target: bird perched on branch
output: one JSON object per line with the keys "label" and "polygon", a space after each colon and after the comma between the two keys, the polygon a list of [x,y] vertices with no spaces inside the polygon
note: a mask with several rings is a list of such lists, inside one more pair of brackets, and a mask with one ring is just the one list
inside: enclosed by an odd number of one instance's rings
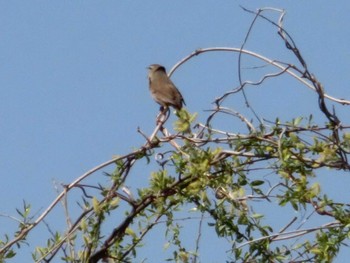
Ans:
{"label": "bird perched on branch", "polygon": [[153,98],[157,103],[161,105],[161,111],[168,108],[171,106],[177,110],[179,110],[182,108],[183,104],[186,105],[182,95],[167,75],[165,67],[161,65],[157,64],[153,64],[148,67],[149,71],[148,77],[149,79],[149,87],[151,94]]}

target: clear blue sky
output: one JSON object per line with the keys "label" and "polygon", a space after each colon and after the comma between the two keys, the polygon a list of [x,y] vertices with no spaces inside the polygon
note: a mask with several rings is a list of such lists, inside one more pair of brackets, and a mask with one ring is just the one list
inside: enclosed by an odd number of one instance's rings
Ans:
{"label": "clear blue sky", "polygon": [[[109,159],[114,155],[126,154],[145,141],[137,132],[138,126],[147,134],[153,129],[158,108],[149,95],[146,68],[149,64],[160,63],[169,68],[196,49],[221,46],[240,47],[253,17],[241,9],[239,5],[252,9],[269,6],[286,9],[285,27],[293,37],[313,73],[323,82],[327,93],[334,96],[349,99],[350,45],[350,2],[341,1],[336,4],[329,1],[306,1],[298,3],[291,1],[256,1],[47,1],[0,1],[0,8],[0,186],[0,214],[16,215],[15,208],[22,206],[22,199],[32,204],[32,212],[37,214],[43,211],[57,195],[53,182],[67,184],[91,168]],[[199,120],[208,115],[203,110],[212,108],[211,102],[224,92],[238,85],[236,68],[237,56],[233,54],[212,54],[195,58],[177,70],[172,78],[182,92],[190,112],[199,112]],[[316,111],[316,95],[290,78],[283,85],[249,90],[250,99],[261,115],[271,117],[284,116],[285,119]],[[272,58],[295,61],[278,38],[275,29],[268,24],[261,23],[255,29],[246,48]],[[10,218],[0,217],[0,237],[14,229],[16,225]],[[13,262],[29,262],[32,249],[24,247]],[[32,233],[28,240],[35,245],[45,245],[39,234]],[[329,191],[337,191],[346,178],[340,176],[333,179],[336,186]],[[234,105],[235,110],[243,110],[243,101]],[[135,177],[148,178],[149,174],[135,173]],[[57,215],[61,215],[60,223],[64,227],[63,212],[58,210]],[[215,257],[207,260],[203,257],[201,262],[214,262]],[[133,181],[127,182],[134,191]],[[340,112],[341,116],[349,116],[344,112]],[[102,176],[100,172],[93,177]],[[340,257],[337,262],[344,262]],[[247,74],[247,78],[255,76]]]}

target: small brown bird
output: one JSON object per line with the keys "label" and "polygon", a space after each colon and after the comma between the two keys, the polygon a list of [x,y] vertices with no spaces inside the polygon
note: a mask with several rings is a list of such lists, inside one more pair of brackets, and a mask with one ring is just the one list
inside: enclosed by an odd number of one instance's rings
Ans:
{"label": "small brown bird", "polygon": [[186,105],[184,99],[179,91],[167,75],[165,67],[161,65],[157,64],[153,64],[148,67],[149,71],[148,77],[149,79],[149,88],[151,92],[152,97],[157,103],[161,105],[161,110],[163,108],[167,108],[171,106],[177,110],[179,110],[182,108],[183,104]]}

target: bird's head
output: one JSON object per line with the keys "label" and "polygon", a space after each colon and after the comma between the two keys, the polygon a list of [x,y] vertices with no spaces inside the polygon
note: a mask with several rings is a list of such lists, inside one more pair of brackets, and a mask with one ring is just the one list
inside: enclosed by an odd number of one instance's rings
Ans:
{"label": "bird's head", "polygon": [[153,64],[148,67],[149,71],[149,73],[153,73],[157,71],[162,71],[166,72],[166,71],[165,67],[159,64]]}

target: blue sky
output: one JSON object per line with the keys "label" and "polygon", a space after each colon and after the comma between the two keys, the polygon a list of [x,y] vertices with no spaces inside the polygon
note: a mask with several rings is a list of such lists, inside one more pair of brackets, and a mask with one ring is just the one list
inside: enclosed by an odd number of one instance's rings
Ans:
{"label": "blue sky", "polygon": [[[146,66],[158,62],[169,69],[196,49],[221,46],[240,47],[253,17],[241,9],[239,5],[252,9],[269,6],[286,9],[285,27],[293,37],[308,64],[310,69],[324,85],[327,93],[334,96],[349,99],[348,79],[350,70],[350,36],[348,32],[350,4],[346,1],[334,3],[327,1],[297,3],[290,1],[151,1],[0,1],[0,171],[2,180],[0,214],[15,215],[15,210],[25,200],[32,205],[33,214],[42,212],[57,195],[54,184],[69,183],[86,171],[116,155],[124,154],[141,145],[145,140],[136,132],[139,126],[147,135],[153,130],[159,106],[149,96]],[[172,77],[184,96],[189,112],[198,112],[200,120],[204,120],[214,98],[237,86],[237,55],[228,53],[211,53],[194,58],[177,70]],[[288,79],[248,90],[251,101],[261,115],[274,120],[278,115],[285,119],[316,112],[316,95],[292,79]],[[252,37],[246,48],[272,58],[295,62],[293,56],[286,51],[271,24],[259,23],[252,33]],[[1,230],[0,235],[9,234],[16,225],[10,218],[0,217]],[[24,248],[14,262],[23,262],[28,259],[33,248]],[[232,100],[235,110],[245,110],[242,96]],[[342,186],[343,176],[336,179],[334,188],[328,186],[333,193]],[[38,235],[34,234],[28,239],[35,244],[45,244]],[[255,80],[260,76],[247,70],[244,78]],[[339,109],[340,116],[349,116],[344,109]],[[136,190],[134,183],[131,179],[128,183],[132,190]],[[150,174],[137,174],[147,179]],[[248,66],[262,63],[256,61]]]}

